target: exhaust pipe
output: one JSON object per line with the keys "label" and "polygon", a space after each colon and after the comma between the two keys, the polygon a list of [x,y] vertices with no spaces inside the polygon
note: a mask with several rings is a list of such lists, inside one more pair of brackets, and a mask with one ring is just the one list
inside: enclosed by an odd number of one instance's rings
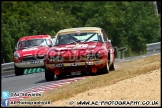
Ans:
{"label": "exhaust pipe", "polygon": [[96,67],[92,67],[92,72],[95,73],[97,72],[97,68]]}
{"label": "exhaust pipe", "polygon": [[55,70],[54,73],[55,75],[59,75],[60,73],[60,71],[59,70]]}

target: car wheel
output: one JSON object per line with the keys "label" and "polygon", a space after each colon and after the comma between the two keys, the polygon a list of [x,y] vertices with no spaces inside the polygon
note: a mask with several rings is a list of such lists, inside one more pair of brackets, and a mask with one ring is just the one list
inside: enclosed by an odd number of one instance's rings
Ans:
{"label": "car wheel", "polygon": [[53,81],[54,79],[54,74],[55,73],[51,72],[45,68],[45,77],[46,81]]}
{"label": "car wheel", "polygon": [[61,73],[58,75],[55,76],[60,79],[61,78],[65,77],[65,75]]}
{"label": "car wheel", "polygon": [[110,67],[110,71],[114,71],[115,70],[115,66],[114,62],[113,62]]}
{"label": "car wheel", "polygon": [[109,73],[109,67],[108,62],[107,62],[105,67],[101,70],[103,74]]}
{"label": "car wheel", "polygon": [[24,69],[23,68],[19,68],[14,64],[15,75],[17,76],[25,74],[24,73]]}

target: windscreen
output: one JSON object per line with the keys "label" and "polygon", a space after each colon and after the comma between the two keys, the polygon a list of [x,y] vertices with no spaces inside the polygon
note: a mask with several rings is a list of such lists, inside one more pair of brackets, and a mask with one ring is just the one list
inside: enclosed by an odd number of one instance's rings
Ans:
{"label": "windscreen", "polygon": [[20,41],[18,44],[18,49],[27,48],[33,47],[36,46],[48,46],[49,43],[47,39],[31,39],[33,40],[28,40]]}
{"label": "windscreen", "polygon": [[94,42],[92,41],[98,42],[102,42],[102,39],[100,34],[99,33],[91,32],[86,32],[82,33],[72,33],[60,35],[57,36],[59,37],[57,37],[55,45],[66,44],[78,43],[83,42]]}

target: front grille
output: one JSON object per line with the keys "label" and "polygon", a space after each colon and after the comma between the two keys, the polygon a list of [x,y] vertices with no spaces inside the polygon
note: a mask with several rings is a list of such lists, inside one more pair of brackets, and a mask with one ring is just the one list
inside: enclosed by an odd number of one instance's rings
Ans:
{"label": "front grille", "polygon": [[25,57],[21,60],[26,61],[35,60],[37,59],[32,56],[28,56],[26,57]]}

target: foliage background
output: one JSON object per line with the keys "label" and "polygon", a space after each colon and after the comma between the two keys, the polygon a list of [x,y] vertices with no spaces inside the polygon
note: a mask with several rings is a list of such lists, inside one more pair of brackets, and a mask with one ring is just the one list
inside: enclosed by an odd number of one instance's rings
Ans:
{"label": "foliage background", "polygon": [[84,2],[78,1],[56,1],[22,1],[22,2],[16,1],[3,1],[1,4],[1,25],[2,23],[1,30],[1,63],[13,62],[13,53],[15,49],[16,44],[19,38],[24,36],[31,35],[42,34],[46,33],[53,36],[61,29],[70,28],[72,27],[93,26],[104,28],[107,33],[109,39],[111,39],[113,46],[120,48],[121,47],[127,47],[127,51],[125,53],[126,56],[131,56],[138,55],[146,53],[146,44],[155,42],[159,42],[161,38],[159,29],[160,19],[160,14],[156,17],[151,1],[146,2],[142,1],[136,2],[138,1],[130,1],[132,2],[124,1],[94,1],[92,2],[88,1]]}

